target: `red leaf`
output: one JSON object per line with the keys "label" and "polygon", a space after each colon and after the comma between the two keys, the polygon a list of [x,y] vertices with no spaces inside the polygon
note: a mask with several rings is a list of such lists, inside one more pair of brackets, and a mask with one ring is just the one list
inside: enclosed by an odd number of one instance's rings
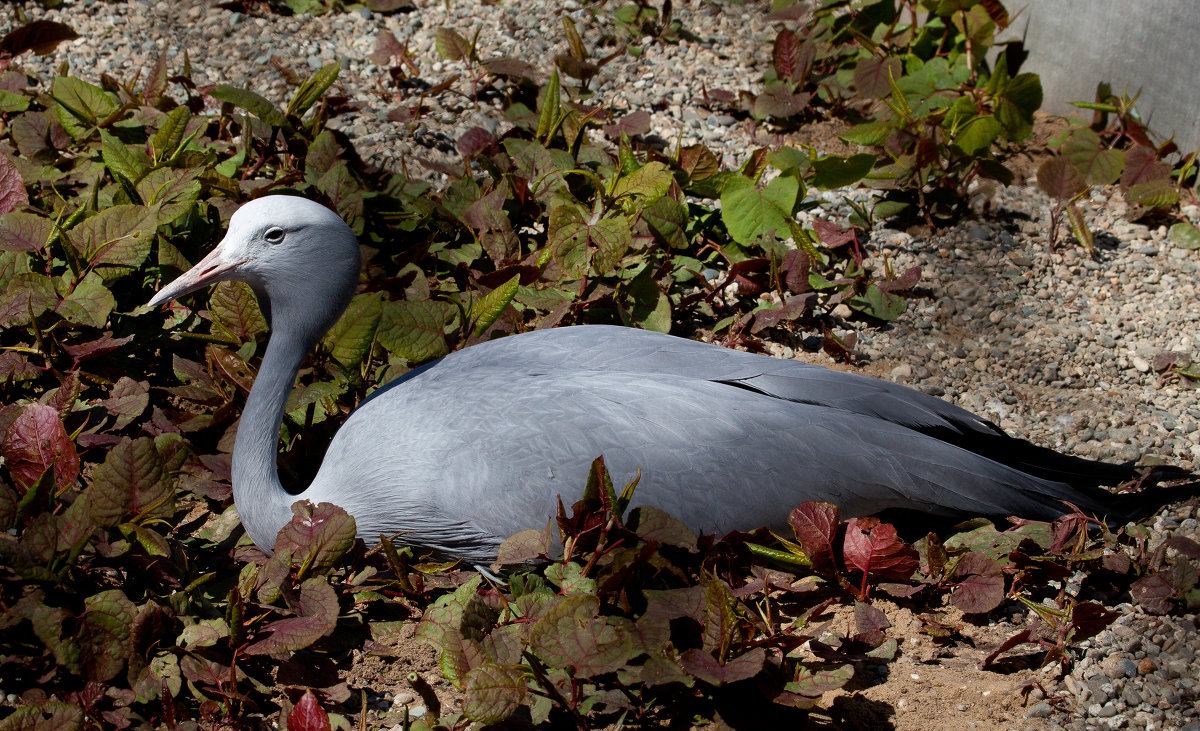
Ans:
{"label": "red leaf", "polygon": [[275,551],[290,548],[294,559],[308,562],[312,570],[319,573],[328,569],[351,547],[356,535],[356,526],[353,518],[341,508],[330,503],[321,503],[315,507],[308,501],[298,501],[292,505],[293,519],[279,531],[275,546]]}
{"label": "red leaf", "polygon": [[983,660],[979,666],[979,670],[984,670],[1000,655],[1008,650],[1021,644],[1034,643],[1038,642],[1033,637],[1033,628],[1027,628],[1018,632],[1006,640]]}
{"label": "red leaf", "polygon": [[311,690],[308,690],[294,706],[287,720],[287,731],[331,731],[331,726],[328,716]]}
{"label": "red leaf", "polygon": [[1120,180],[1121,186],[1127,189],[1137,184],[1169,178],[1170,174],[1170,168],[1158,160],[1156,152],[1153,148],[1141,145],[1137,145],[1125,152],[1125,167]]}
{"label": "red leaf", "polygon": [[68,436],[56,410],[52,407],[40,404],[31,404],[25,408],[9,427],[3,440],[3,454],[14,481],[22,492],[35,483],[46,470],[53,467],[57,486],[61,488],[74,482],[79,477],[80,465],[75,446]]}
{"label": "red leaf", "polygon": [[834,542],[841,521],[837,506],[826,502],[807,501],[793,509],[788,518],[789,525],[793,528],[798,542],[811,562],[815,571],[832,564],[834,555]]}
{"label": "red leaf", "polygon": [[495,136],[482,127],[475,126],[464,132],[457,142],[457,147],[460,154],[464,159],[471,159],[494,144],[496,140]]}
{"label": "red leaf", "polygon": [[680,655],[680,664],[693,676],[714,686],[740,681],[753,677],[762,670],[766,657],[765,651],[759,646],[722,665],[710,654],[700,649],[691,649]]}
{"label": "red leaf", "polygon": [[843,548],[843,555],[848,566],[878,577],[902,581],[907,580],[914,574],[919,566],[918,554],[914,548],[900,539],[894,526],[880,521],[876,518],[854,518],[848,521]]}
{"label": "red leaf", "polygon": [[23,179],[19,172],[7,155],[0,153],[0,215],[8,213],[22,207],[28,203],[28,199]]}
{"label": "red leaf", "polygon": [[828,248],[835,248],[854,240],[854,234],[852,230],[843,228],[829,221],[817,218],[813,220],[813,227],[823,245]]}
{"label": "red leaf", "polygon": [[989,556],[972,552],[965,555],[960,559],[955,569],[955,577],[962,577],[956,585],[951,598],[953,604],[965,613],[974,614],[990,612],[1001,604],[1005,595],[1003,577],[1000,564]]}
{"label": "red leaf", "polygon": [[63,348],[73,359],[76,366],[82,361],[108,353],[124,345],[132,340],[132,335],[114,339],[111,332],[105,332],[99,339],[75,345],[64,344]]}
{"label": "red leaf", "polygon": [[1093,602],[1084,602],[1074,606],[1069,627],[1071,640],[1080,641],[1087,639],[1097,634],[1115,621],[1121,615]]}
{"label": "red leaf", "polygon": [[1176,591],[1166,577],[1159,573],[1155,573],[1141,578],[1131,585],[1130,592],[1135,601],[1149,614],[1161,615],[1166,614],[1171,610]]}

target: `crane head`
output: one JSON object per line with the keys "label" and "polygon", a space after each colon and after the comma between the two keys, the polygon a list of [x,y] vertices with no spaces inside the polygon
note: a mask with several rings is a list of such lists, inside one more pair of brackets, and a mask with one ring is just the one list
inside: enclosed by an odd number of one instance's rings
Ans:
{"label": "crane head", "polygon": [[157,293],[147,304],[154,307],[220,281],[242,281],[250,284],[258,295],[264,310],[274,321],[284,317],[294,324],[304,324],[322,333],[336,321],[354,293],[362,258],[354,234],[335,212],[317,203],[297,196],[275,195],[257,199],[242,206],[232,216],[227,234],[219,244],[197,264]]}

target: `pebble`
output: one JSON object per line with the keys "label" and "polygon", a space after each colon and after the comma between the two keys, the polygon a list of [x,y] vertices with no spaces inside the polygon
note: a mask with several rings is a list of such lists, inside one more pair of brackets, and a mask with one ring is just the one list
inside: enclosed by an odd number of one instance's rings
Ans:
{"label": "pebble", "polygon": [[1053,708],[1048,702],[1040,702],[1031,707],[1025,714],[1025,718],[1029,719],[1038,718],[1046,718],[1052,713]]}

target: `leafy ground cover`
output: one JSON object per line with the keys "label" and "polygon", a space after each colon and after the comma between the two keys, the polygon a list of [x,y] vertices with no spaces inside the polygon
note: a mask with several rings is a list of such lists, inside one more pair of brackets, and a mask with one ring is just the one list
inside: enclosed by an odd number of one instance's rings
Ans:
{"label": "leafy ground cover", "polygon": [[[663,152],[641,141],[645,120],[588,104],[588,65],[604,62],[563,26],[570,50],[544,78],[525,60],[480,58],[475,41],[444,31],[437,51],[464,68],[463,93],[504,98],[511,127],[500,136],[475,128],[456,142],[464,164],[444,190],[360,163],[352,141],[325,124],[353,101],[327,95],[336,65],[303,80],[282,108],[246,88],[196,86],[188,70],[159,61],[143,79],[85,78],[65,67],[52,80],[31,77],[13,59],[73,36],[65,26],[35,22],[0,40],[6,66],[0,78],[0,283],[0,429],[6,472],[0,479],[0,671],[5,691],[21,696],[0,727],[257,727],[286,720],[289,728],[463,725],[516,719],[586,727],[617,722],[646,725],[735,714],[749,693],[754,713],[803,714],[826,692],[868,676],[898,652],[880,599],[908,607],[936,642],[952,646],[963,638],[943,606],[980,618],[1013,601],[1030,609],[1031,624],[1000,644],[985,666],[1026,645],[1067,668],[1072,646],[1115,619],[1102,602],[1127,592],[1150,613],[1197,608],[1197,544],[1181,538],[1149,550],[1144,529],[1097,526],[1078,513],[1049,524],[970,523],[937,534],[905,535],[878,519],[842,520],[831,505],[806,503],[792,512],[790,535],[698,536],[659,510],[631,510],[598,461],[578,503],[556,515],[557,531],[516,535],[500,554],[506,586],[459,566],[433,564],[395,539],[370,548],[354,540],[353,519],[331,506],[300,506],[268,559],[244,539],[229,494],[232,433],[266,336],[266,322],[249,288],[228,283],[164,313],[141,305],[205,251],[239,202],[269,192],[293,192],[327,202],[353,226],[368,254],[359,295],[301,374],[284,422],[281,469],[299,484],[320,460],[323,441],[365,394],[418,364],[481,339],[559,323],[610,322],[684,333],[702,327],[751,348],[776,328],[815,330],[831,354],[851,359],[854,344],[835,337],[825,314],[841,303],[874,322],[898,318],[921,272],[864,269],[865,230],[907,200],[930,221],[954,209],[971,180],[994,167],[1033,102],[1033,79],[986,68],[979,50],[999,22],[995,3],[935,3],[927,26],[904,26],[905,4],[867,3],[817,15],[810,26],[783,18],[769,77],[744,112],[787,124],[817,113],[878,114],[850,136],[875,151],[825,157],[803,148],[762,149],[733,171],[703,145]],[[1110,182],[1132,169],[1126,188],[1150,210],[1171,206],[1191,172],[1171,170],[1119,113],[1118,124],[1073,129],[1060,152],[1085,185]],[[420,675],[410,682],[431,713],[418,720],[379,713],[343,674],[353,655],[388,656],[389,642],[419,617],[418,637],[437,650],[442,674],[462,695],[462,708],[444,707]],[[845,224],[796,225],[810,190],[831,190],[866,180],[891,190]],[[670,43],[668,19],[622,9],[626,30]],[[1065,164],[1052,161],[1044,179],[1067,212],[1078,191]],[[402,75],[406,50],[383,35],[378,46]],[[849,625],[825,620],[838,607],[849,609]],[[396,111],[419,119],[420,97]]]}

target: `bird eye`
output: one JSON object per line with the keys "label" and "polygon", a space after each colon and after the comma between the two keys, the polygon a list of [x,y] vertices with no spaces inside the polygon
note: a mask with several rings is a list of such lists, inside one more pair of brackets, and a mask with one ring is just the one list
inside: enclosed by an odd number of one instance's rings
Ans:
{"label": "bird eye", "polygon": [[263,235],[263,237],[268,243],[275,244],[281,243],[284,239],[285,233],[283,229],[278,227],[271,227]]}

